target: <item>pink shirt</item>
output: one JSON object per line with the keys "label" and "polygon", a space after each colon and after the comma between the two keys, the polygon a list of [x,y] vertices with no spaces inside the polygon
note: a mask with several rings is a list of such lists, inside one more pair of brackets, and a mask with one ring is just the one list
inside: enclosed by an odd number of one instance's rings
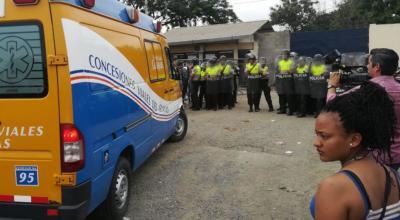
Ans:
{"label": "pink shirt", "polygon": [[[394,108],[397,121],[395,127],[394,142],[391,147],[392,164],[400,164],[400,83],[395,80],[393,76],[380,76],[373,78],[369,81],[376,83],[385,88],[386,92],[390,95],[394,103]],[[327,97],[327,101],[329,101],[333,99],[338,95],[335,94],[328,94]],[[386,164],[390,164],[389,158],[385,157],[383,162]],[[359,88],[357,87],[351,90],[347,91],[349,92],[353,90]]]}

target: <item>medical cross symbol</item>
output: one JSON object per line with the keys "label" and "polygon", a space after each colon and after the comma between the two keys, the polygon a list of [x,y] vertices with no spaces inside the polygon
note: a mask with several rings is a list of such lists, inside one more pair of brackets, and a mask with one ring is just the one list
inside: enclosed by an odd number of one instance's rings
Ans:
{"label": "medical cross symbol", "polygon": [[23,39],[16,37],[8,37],[0,41],[0,81],[8,83],[17,83],[23,80],[28,76],[31,71],[33,64],[33,54],[31,49],[27,43]]}

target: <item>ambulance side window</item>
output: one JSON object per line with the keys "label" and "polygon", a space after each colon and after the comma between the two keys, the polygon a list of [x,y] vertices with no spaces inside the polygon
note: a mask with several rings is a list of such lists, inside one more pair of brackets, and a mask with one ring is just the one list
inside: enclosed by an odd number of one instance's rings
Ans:
{"label": "ambulance side window", "polygon": [[165,47],[165,51],[167,59],[168,59],[167,61],[169,74],[170,78],[175,79],[177,79],[177,72],[173,64],[173,60],[172,56],[170,52],[170,49],[167,47]]}
{"label": "ambulance side window", "polygon": [[166,79],[166,69],[164,65],[164,60],[162,52],[161,46],[158,42],[145,41],[145,48],[147,57],[148,65],[150,80],[151,82],[155,82],[162,81]]}
{"label": "ambulance side window", "polygon": [[45,97],[48,92],[48,84],[46,64],[46,56],[44,46],[43,28],[41,24],[37,22],[20,22],[16,23],[11,22],[5,23],[0,26],[0,98],[28,98]]}

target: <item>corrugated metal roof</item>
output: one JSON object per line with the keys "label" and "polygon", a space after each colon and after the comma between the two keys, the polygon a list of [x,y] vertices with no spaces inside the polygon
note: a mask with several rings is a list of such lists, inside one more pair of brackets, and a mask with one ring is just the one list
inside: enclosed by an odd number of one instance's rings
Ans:
{"label": "corrugated metal roof", "polygon": [[167,38],[170,45],[175,45],[193,43],[200,43],[220,41],[235,40],[250,36],[262,28],[270,29],[270,25],[269,27],[262,27],[268,23],[265,19],[261,21],[246,22],[227,24],[223,24],[203,26],[192,27],[176,28],[168,31],[165,35]]}

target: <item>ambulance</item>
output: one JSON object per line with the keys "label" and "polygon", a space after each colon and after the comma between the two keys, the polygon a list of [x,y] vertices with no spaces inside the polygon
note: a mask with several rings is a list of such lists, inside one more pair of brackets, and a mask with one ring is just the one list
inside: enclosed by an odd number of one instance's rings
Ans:
{"label": "ambulance", "polygon": [[131,182],[130,172],[136,169],[158,148],[166,141],[180,141],[186,136],[188,121],[182,106],[181,90],[165,36],[159,34],[161,26],[150,17],[116,0],[0,0],[0,219],[58,219],[75,220],[84,219],[91,213],[99,213],[97,219],[123,219],[129,205]]}

